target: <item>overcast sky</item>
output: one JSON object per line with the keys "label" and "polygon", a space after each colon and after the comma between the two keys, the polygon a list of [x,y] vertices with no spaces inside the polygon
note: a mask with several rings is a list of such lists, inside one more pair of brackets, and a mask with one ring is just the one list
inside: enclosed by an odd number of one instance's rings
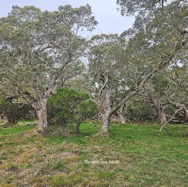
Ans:
{"label": "overcast sky", "polygon": [[41,9],[42,10],[50,10],[48,11],[57,10],[59,5],[64,5],[69,4],[73,6],[74,7],[80,7],[78,6],[89,4],[92,8],[92,12],[98,22],[98,24],[95,30],[91,33],[84,33],[82,34],[86,37],[89,35],[105,33],[105,34],[112,33],[116,33],[120,34],[121,33],[127,29],[130,28],[133,22],[133,18],[129,17],[122,17],[118,11],[117,10],[118,7],[116,3],[116,0],[0,0],[0,17],[2,17],[7,16],[10,11],[11,11],[11,7],[14,5],[19,5],[17,6],[23,7],[27,5],[33,5]]}

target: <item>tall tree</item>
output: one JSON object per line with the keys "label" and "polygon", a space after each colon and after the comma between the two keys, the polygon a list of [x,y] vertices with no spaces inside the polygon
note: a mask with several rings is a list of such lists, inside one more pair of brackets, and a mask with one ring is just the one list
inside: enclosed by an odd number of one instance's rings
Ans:
{"label": "tall tree", "polygon": [[100,110],[100,114],[102,117],[102,127],[101,131],[103,135],[108,135],[108,127],[110,118],[113,113],[112,108],[120,99],[122,94],[126,92],[126,87],[125,80],[123,80],[124,74],[125,73],[124,69],[126,69],[129,64],[125,65],[123,69],[121,65],[124,57],[125,51],[121,44],[120,39],[119,41],[118,35],[109,35],[99,35],[93,36],[90,42],[90,49],[88,54],[89,58],[88,72],[87,76],[88,76],[87,82],[89,83],[90,93],[93,98],[97,104]]}
{"label": "tall tree", "polygon": [[23,8],[16,6],[13,7],[11,12],[7,17],[0,19],[0,55],[1,79],[3,87],[6,91],[6,95],[13,94],[22,98],[32,106],[36,110],[38,122],[38,130],[43,131],[47,126],[47,113],[46,108],[47,100],[60,82],[63,74],[70,65],[74,65],[82,54],[85,48],[86,40],[79,35],[79,32],[85,29],[92,31],[97,23],[91,14],[91,7],[88,5],[77,8],[73,8],[69,5],[65,6],[60,6],[58,10],[51,12],[45,11],[43,12],[33,6],[27,6]]}
{"label": "tall tree", "polygon": [[[101,135],[108,135],[109,131],[108,127],[109,123],[109,117],[140,91],[149,79],[170,63],[182,50],[187,50],[187,19],[188,12],[187,5],[177,4],[173,3],[167,6],[157,9],[154,14],[148,14],[149,17],[144,16],[144,14],[137,16],[133,28],[126,31],[117,40],[117,36],[95,36],[92,40],[90,59],[90,69],[93,69],[93,84],[96,89],[96,94],[98,98],[102,116],[102,124]],[[122,92],[123,88],[125,92]]]}

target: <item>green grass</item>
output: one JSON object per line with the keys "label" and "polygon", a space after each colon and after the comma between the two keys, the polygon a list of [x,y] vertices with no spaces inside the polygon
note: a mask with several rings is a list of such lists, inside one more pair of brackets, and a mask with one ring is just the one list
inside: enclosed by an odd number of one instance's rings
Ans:
{"label": "green grass", "polygon": [[35,126],[24,126],[24,125],[7,128],[0,128],[0,186],[35,186],[39,187],[46,186],[53,187],[61,186],[70,187],[74,186],[78,187],[93,186],[106,187],[104,186],[121,187],[127,186],[134,187],[152,187],[164,186],[169,187],[186,187],[188,183],[188,138],[182,136],[182,133],[186,133],[188,129],[185,125],[171,125],[170,130],[173,136],[169,136],[164,131],[159,137],[156,133],[160,126],[153,125],[115,125],[115,127],[110,127],[111,135],[107,138],[95,136],[100,127],[87,123],[81,124],[81,134],[76,136],[65,137],[61,135],[55,136],[47,134],[44,135],[38,134],[34,131]]}
{"label": "green grass", "polygon": [[11,135],[20,133],[34,128],[36,126],[14,126],[16,127],[6,128],[0,128],[0,135]]}

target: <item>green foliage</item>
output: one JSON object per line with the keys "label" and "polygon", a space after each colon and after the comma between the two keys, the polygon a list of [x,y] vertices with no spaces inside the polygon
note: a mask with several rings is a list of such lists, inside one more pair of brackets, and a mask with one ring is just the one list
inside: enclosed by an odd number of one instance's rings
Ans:
{"label": "green foliage", "polygon": [[[4,99],[8,96],[18,96],[31,104],[36,111],[41,108],[45,111],[46,100],[56,89],[59,85],[65,85],[69,80],[69,85],[73,82],[79,90],[88,90],[100,109],[100,114],[104,116],[105,111],[112,114],[139,92],[146,82],[152,77],[152,81],[151,92],[155,97],[159,104],[163,104],[166,100],[164,94],[171,98],[171,102],[183,106],[185,111],[187,107],[187,79],[179,76],[183,71],[186,78],[187,76],[187,71],[184,66],[187,62],[187,35],[188,9],[187,2],[183,0],[176,1],[158,0],[116,0],[120,6],[122,14],[133,14],[136,18],[132,28],[122,33],[120,37],[116,34],[100,35],[93,36],[89,43],[79,35],[82,30],[86,29],[92,31],[97,23],[92,15],[91,8],[89,5],[74,8],[69,5],[64,6],[60,6],[58,10],[53,12],[43,11],[32,6],[21,7],[13,6],[12,10],[8,16],[0,19],[0,78],[2,83],[0,86],[0,93]],[[62,103],[60,98],[56,103],[48,113],[52,116],[48,117],[51,124],[59,124],[67,128],[74,122],[78,128],[81,121],[89,117],[96,107],[94,103],[89,98],[82,95],[77,95],[73,97],[72,93],[67,95],[64,92]],[[128,113],[137,120],[142,119],[145,113],[150,114],[148,104],[144,105],[147,109],[142,110],[142,102],[138,105],[133,102],[128,109]],[[86,69],[78,59],[83,55],[86,48],[88,53],[88,65]],[[167,65],[169,69],[170,80],[162,76],[156,76],[156,74],[163,70]],[[184,68],[180,70],[176,69],[174,76],[171,70],[175,68],[173,63]],[[38,125],[41,129],[47,126],[45,118],[44,119],[38,121],[46,123]],[[85,74],[87,78],[83,81],[81,74]],[[38,115],[41,119],[46,117],[46,115]],[[174,87],[178,87],[174,93]],[[183,99],[179,100],[180,95]],[[168,89],[171,94],[167,93]]]}
{"label": "green foliage", "polygon": [[125,115],[127,120],[131,122],[143,122],[150,121],[154,119],[155,119],[155,113],[149,104],[147,103],[143,100],[142,99],[144,98],[139,97],[140,101],[136,101],[138,100],[135,98],[128,102],[125,109]]}
{"label": "green foliage", "polygon": [[121,9],[121,14],[123,15],[127,14],[125,15],[132,15],[137,13],[138,12],[142,12],[153,11],[157,8],[159,7],[163,7],[165,5],[163,4],[167,2],[167,0],[117,0],[117,4],[120,5]]}
{"label": "green foliage", "polygon": [[[11,11],[8,16],[0,19],[0,76],[2,83],[0,86],[0,93],[5,99],[7,95],[14,96],[19,96],[19,98],[23,99],[33,107],[38,113],[40,109],[46,112],[46,100],[50,97],[51,93],[55,91],[57,87],[63,85],[67,80],[76,76],[82,67],[80,61],[78,60],[83,54],[87,44],[86,39],[80,36],[80,31],[87,30],[92,31],[97,23],[92,15],[91,8],[89,5],[74,8],[69,5],[59,7],[58,11],[42,11],[32,6],[27,6],[22,8],[17,6],[13,6]],[[38,120],[38,129],[43,130],[47,125],[46,115],[44,113],[36,115],[42,120]]]}
{"label": "green foliage", "polygon": [[56,94],[53,95],[48,101],[48,120],[49,124],[54,125],[61,125],[64,129],[65,130],[70,130],[70,126],[71,124],[75,124],[78,128],[82,121],[83,121],[94,116],[98,112],[96,104],[91,100],[90,99],[88,95],[84,93],[76,91],[77,90],[66,88],[62,88],[64,89],[59,89]]}
{"label": "green foliage", "polygon": [[32,117],[30,115],[30,111],[32,111],[32,108],[28,105],[21,103],[13,103],[6,101],[2,100],[0,103],[0,114],[3,116],[1,117],[5,117],[8,122],[8,123],[12,124],[16,124],[22,117],[24,119]]}

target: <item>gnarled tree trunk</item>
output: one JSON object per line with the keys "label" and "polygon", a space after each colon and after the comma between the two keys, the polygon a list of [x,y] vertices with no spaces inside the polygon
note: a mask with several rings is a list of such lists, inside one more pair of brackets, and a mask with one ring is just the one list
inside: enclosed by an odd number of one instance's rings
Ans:
{"label": "gnarled tree trunk", "polygon": [[157,112],[157,118],[160,124],[166,124],[167,122],[166,114],[164,113],[163,109],[159,109]]}

